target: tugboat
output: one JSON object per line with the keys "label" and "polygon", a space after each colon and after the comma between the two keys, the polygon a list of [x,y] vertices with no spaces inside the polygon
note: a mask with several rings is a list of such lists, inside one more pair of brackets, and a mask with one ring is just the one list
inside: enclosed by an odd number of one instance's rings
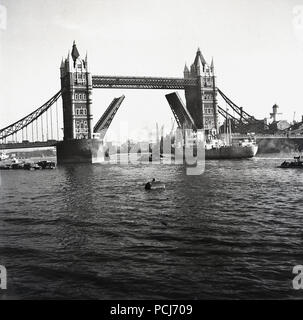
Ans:
{"label": "tugboat", "polygon": [[294,157],[294,161],[288,162],[290,161],[285,161],[278,167],[281,168],[299,168],[303,169],[303,156],[296,156],[298,157]]}

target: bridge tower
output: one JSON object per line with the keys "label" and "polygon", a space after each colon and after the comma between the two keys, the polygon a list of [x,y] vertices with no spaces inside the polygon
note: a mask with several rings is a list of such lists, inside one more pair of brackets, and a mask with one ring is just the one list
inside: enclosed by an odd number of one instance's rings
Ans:
{"label": "bridge tower", "polygon": [[88,69],[87,54],[84,60],[81,59],[77,48],[74,41],[71,54],[69,51],[67,58],[61,62],[60,72],[61,76],[61,85],[63,104],[64,139],[64,140],[79,139],[91,139],[92,135],[92,116],[91,112],[92,96],[92,77]]}
{"label": "bridge tower", "polygon": [[64,140],[56,144],[57,154],[57,158],[58,164],[85,162],[91,163],[96,162],[101,162],[104,158],[102,141],[96,139],[92,139],[92,115],[91,111],[92,99],[92,77],[89,71],[87,57],[84,59],[81,58],[76,45],[74,41],[71,54],[69,51],[67,58],[61,62],[60,70],[61,80],[61,88],[63,104],[63,114],[64,136]]}
{"label": "bridge tower", "polygon": [[217,94],[216,89],[214,67],[214,63],[212,59],[211,65],[208,65],[201,52],[198,48],[195,59],[189,70],[186,64],[184,70],[184,78],[197,78],[197,87],[189,87],[185,88],[185,92],[186,106],[198,129],[204,129],[206,134],[216,134],[218,129],[218,124],[217,103],[216,96]]}

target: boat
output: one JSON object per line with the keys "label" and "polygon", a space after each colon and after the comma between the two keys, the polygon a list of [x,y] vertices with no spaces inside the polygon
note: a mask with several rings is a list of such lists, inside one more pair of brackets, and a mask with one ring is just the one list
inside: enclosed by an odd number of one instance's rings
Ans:
{"label": "boat", "polygon": [[205,143],[205,160],[228,159],[242,159],[253,158],[257,154],[258,148],[256,142],[252,139],[246,139],[239,141],[236,143],[230,142],[232,143],[227,144],[222,140],[218,140],[210,142]]}
{"label": "boat", "polygon": [[36,164],[39,166],[43,169],[55,169],[56,167],[56,166],[55,162],[51,161],[47,161],[43,160],[44,161],[40,161]]}
{"label": "boat", "polygon": [[286,169],[290,168],[294,168],[303,169],[303,156],[296,156],[298,157],[294,157],[294,161],[285,161],[278,167],[281,168]]}
{"label": "boat", "polygon": [[36,163],[24,163],[23,168],[24,170],[28,170],[32,171],[35,170],[40,170],[43,168],[41,167]]}
{"label": "boat", "polygon": [[0,170],[10,170],[11,168],[12,167],[8,164],[4,164],[6,165],[0,165]]}
{"label": "boat", "polygon": [[11,165],[11,169],[15,170],[24,169],[24,164],[22,163],[16,162],[18,163],[12,163]]}
{"label": "boat", "polygon": [[212,139],[211,137],[207,140],[205,146],[205,159],[242,159],[253,158],[257,154],[258,148],[255,140],[253,136],[249,136],[247,139],[243,139],[236,142],[233,141],[232,137],[231,120],[227,117],[225,122],[225,126],[224,131],[225,131],[219,139]]}
{"label": "boat", "polygon": [[145,189],[148,190],[165,189],[165,184],[160,181],[156,181],[154,178],[152,181],[146,183],[145,185]]}
{"label": "boat", "polygon": [[258,148],[255,140],[253,136],[249,136],[245,139],[233,141],[232,137],[230,121],[227,119],[226,129],[225,133],[221,135],[216,134],[210,135],[206,137],[205,143],[200,144],[198,138],[194,136],[187,138],[184,145],[191,146],[200,145],[200,147],[204,145],[205,151],[205,160],[231,159],[244,159],[253,158],[257,154]]}
{"label": "boat", "polygon": [[0,161],[3,161],[8,159],[9,158],[9,154],[8,156],[5,152],[1,152],[0,157]]}

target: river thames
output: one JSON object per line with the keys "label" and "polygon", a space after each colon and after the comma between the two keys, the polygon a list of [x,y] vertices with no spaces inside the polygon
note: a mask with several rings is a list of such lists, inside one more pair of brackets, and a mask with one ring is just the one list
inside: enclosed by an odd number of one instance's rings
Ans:
{"label": "river thames", "polygon": [[[187,176],[182,165],[78,165],[59,167],[55,170],[25,171],[1,171],[0,244],[0,264],[7,268],[7,290],[0,291],[0,297],[4,299],[16,298],[25,299],[195,299],[303,298],[303,293],[292,288],[292,270],[295,265],[303,264],[303,211],[302,206],[303,182],[303,170],[277,169],[282,160],[278,154],[249,160],[229,161],[208,161],[204,175]],[[166,189],[146,191],[143,184],[152,177],[165,182]]]}

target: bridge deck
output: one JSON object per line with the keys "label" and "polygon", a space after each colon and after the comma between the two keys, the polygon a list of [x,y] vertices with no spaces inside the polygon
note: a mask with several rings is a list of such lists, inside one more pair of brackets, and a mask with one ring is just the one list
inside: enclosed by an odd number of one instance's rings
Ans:
{"label": "bridge deck", "polygon": [[96,75],[92,76],[93,88],[116,88],[139,89],[170,89],[181,90],[188,86],[197,86],[197,79],[191,78],[186,79],[182,78],[172,78],[150,77],[136,77],[114,76],[101,76]]}
{"label": "bridge deck", "polygon": [[[303,139],[303,135],[288,135],[290,136],[284,135],[273,135],[257,134],[253,136],[256,139]],[[232,134],[233,139],[246,139],[250,137],[251,136],[246,135],[242,135]]]}
{"label": "bridge deck", "polygon": [[0,146],[0,150],[18,149],[31,148],[53,147],[56,146],[57,141],[53,140],[49,141],[43,142],[40,141],[36,142],[31,142],[21,143],[23,142],[17,143],[1,143]]}

